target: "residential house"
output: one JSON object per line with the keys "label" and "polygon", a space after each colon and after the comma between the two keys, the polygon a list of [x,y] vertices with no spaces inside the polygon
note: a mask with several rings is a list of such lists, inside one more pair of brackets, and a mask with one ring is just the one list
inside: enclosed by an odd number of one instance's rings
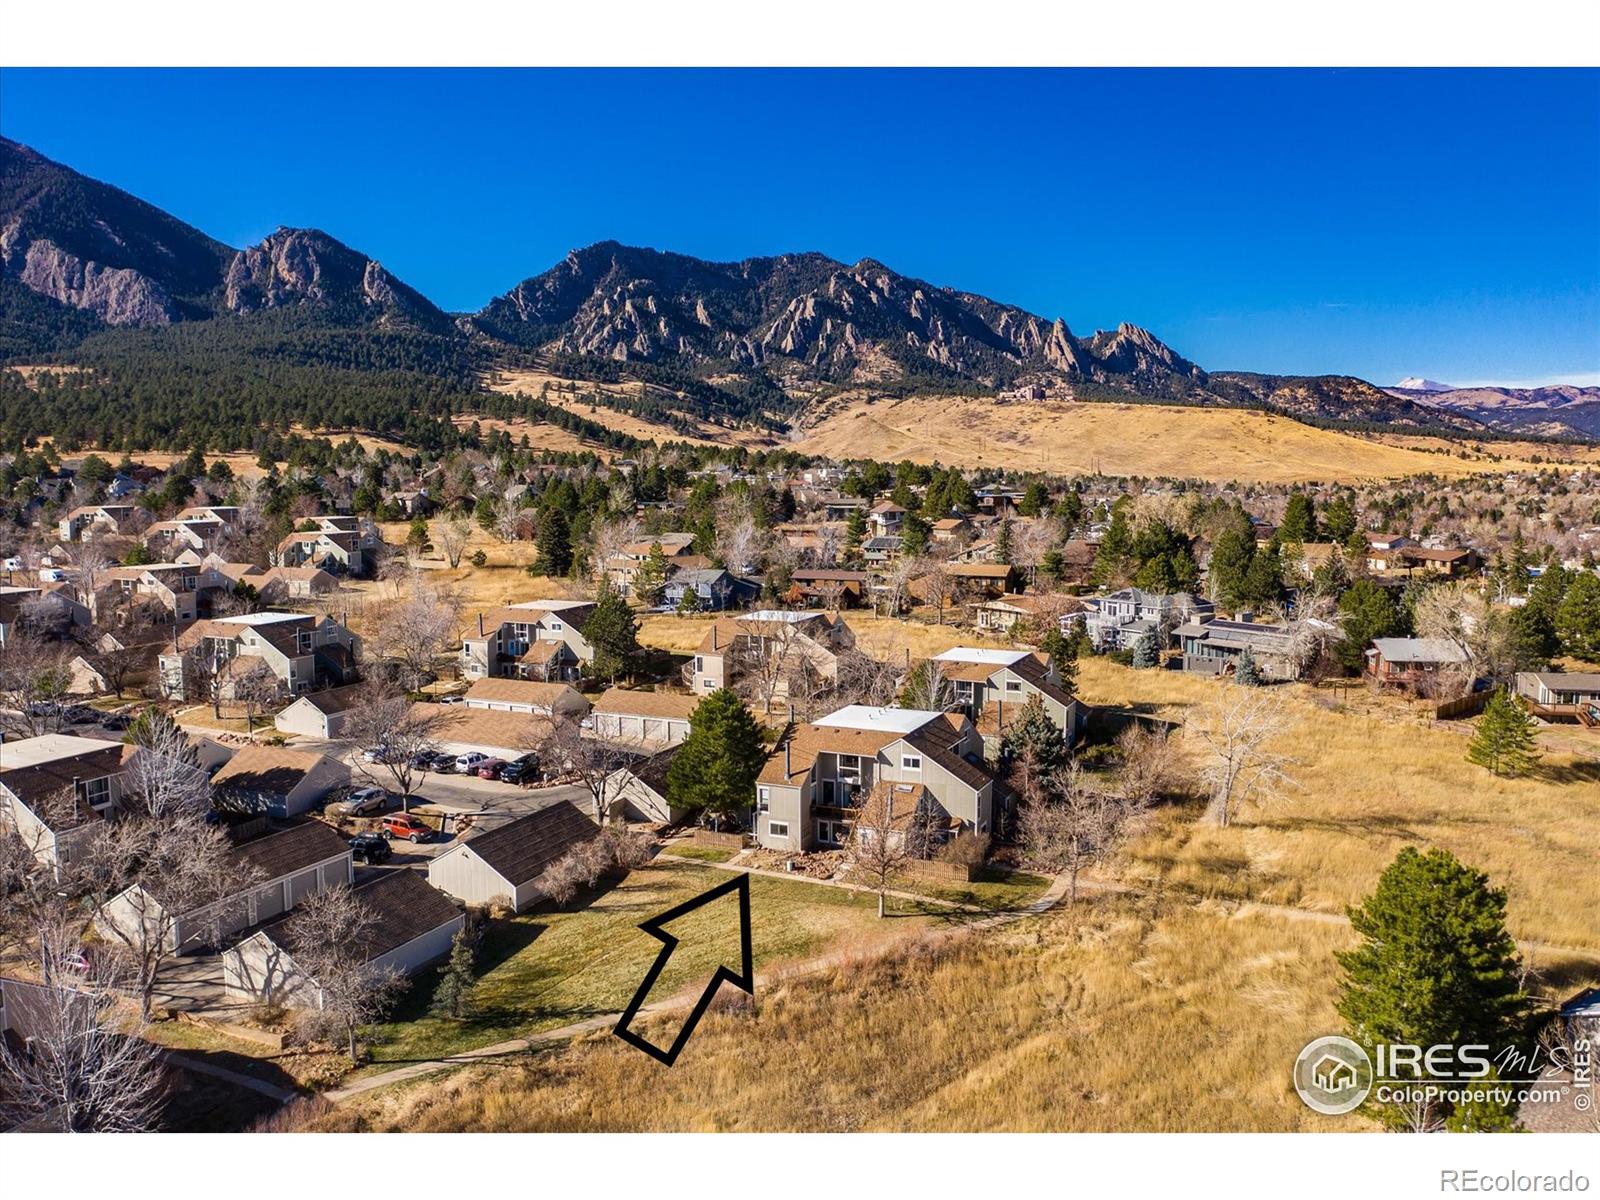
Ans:
{"label": "residential house", "polygon": [[795,604],[813,605],[830,609],[853,608],[862,604],[868,592],[871,576],[863,571],[820,569],[801,569],[791,573],[791,587],[785,598]]}
{"label": "residential house", "polygon": [[463,639],[461,654],[462,676],[468,679],[497,677],[575,680],[579,673],[579,664],[594,662],[594,648],[580,631],[595,607],[591,601],[550,599],[526,601],[477,615],[477,634]]}
{"label": "residential house", "polygon": [[1197,613],[1172,633],[1182,652],[1182,669],[1194,673],[1218,675],[1235,673],[1240,656],[1246,648],[1250,650],[1258,677],[1264,680],[1290,680],[1298,676],[1289,627],[1246,620],[1223,620],[1204,613]]}
{"label": "residential house", "polygon": [[852,511],[865,510],[868,506],[864,500],[848,497],[832,496],[821,499],[824,520],[828,522],[843,522],[848,520]]}
{"label": "residential house", "polygon": [[126,774],[138,751],[123,743],[58,733],[0,742],[0,829],[16,833],[41,862],[59,865],[70,862],[92,832],[93,823],[112,815],[126,787]]}
{"label": "residential house", "polygon": [[594,704],[591,727],[594,738],[614,744],[635,745],[646,750],[656,750],[677,745],[687,738],[692,714],[701,697],[692,694],[610,688]]}
{"label": "residential house", "polygon": [[535,713],[496,711],[459,704],[447,705],[418,702],[410,709],[413,717],[437,721],[432,739],[440,750],[456,755],[480,753],[492,758],[511,760],[546,746],[557,732],[557,719]]}
{"label": "residential house", "polygon": [[164,924],[172,917],[167,940],[168,951],[179,954],[194,953],[219,946],[240,931],[286,914],[312,896],[330,888],[353,884],[354,872],[351,852],[345,838],[322,821],[308,820],[287,828],[278,828],[232,848],[230,857],[236,878],[241,881],[228,896],[193,910],[170,912],[158,881],[147,881],[126,890],[109,903],[99,921],[114,928],[129,929],[142,920]]}
{"label": "residential house", "polygon": [[333,789],[350,784],[350,768],[345,763],[318,752],[277,746],[249,745],[238,750],[212,777],[213,788],[223,806],[234,811],[254,812],[277,817],[294,817],[308,812]]}
{"label": "residential house", "polygon": [[1002,737],[1031,702],[1036,699],[1068,745],[1075,741],[1081,721],[1078,701],[1064,686],[1050,657],[1034,651],[957,647],[932,657],[943,678],[949,683],[955,709],[974,721],[983,739],[987,758],[997,758]]}
{"label": "residential house", "polygon": [[173,561],[179,553],[190,551],[202,555],[213,551],[227,526],[221,520],[214,518],[193,517],[155,522],[143,532],[144,545],[157,557],[164,561]]}
{"label": "residential house", "polygon": [[124,504],[79,505],[60,518],[58,534],[63,542],[77,541],[82,535],[92,532],[115,534],[121,532],[126,524],[137,512],[136,506]]}
{"label": "residential house", "polygon": [[315,528],[289,534],[280,542],[273,555],[272,565],[288,567],[316,566],[334,575],[364,576],[373,564],[372,556],[382,542],[374,526],[357,516],[325,515],[310,519]]}
{"label": "residential house", "polygon": [[971,543],[951,556],[951,562],[961,564],[994,563],[997,550],[996,542],[991,539],[982,539]]}
{"label": "residential house", "polygon": [[1017,632],[1019,626],[1026,626],[1042,613],[1048,611],[1057,603],[1040,596],[1023,594],[1003,594],[996,598],[979,602],[972,606],[973,625],[979,630],[998,636],[1007,636]]}
{"label": "residential house", "polygon": [[664,824],[680,822],[688,815],[685,810],[672,805],[668,794],[667,775],[678,750],[675,745],[642,757],[631,764],[611,773],[605,781],[605,805],[610,820],[640,821]]}
{"label": "residential house", "polygon": [[1008,564],[993,562],[952,562],[944,568],[950,581],[951,603],[958,606],[983,603],[1000,597],[1011,591],[1015,579],[1012,568]]}
{"label": "residential house", "polygon": [[901,556],[903,544],[900,536],[881,535],[866,538],[861,545],[862,560],[870,567],[883,568]]}
{"label": "residential house", "polygon": [[255,588],[260,599],[268,604],[328,595],[339,590],[338,578],[318,567],[278,567],[251,570],[239,581]]}
{"label": "residential house", "polygon": [[772,699],[787,698],[801,679],[825,688],[837,682],[840,656],[855,646],[854,635],[842,618],[817,611],[759,610],[744,615],[715,620],[704,637],[686,671],[691,688],[697,695],[736,685],[753,674],[769,673],[774,683]]}
{"label": "residential house", "polygon": [[674,608],[681,604],[685,593],[691,590],[695,593],[700,611],[722,611],[732,608],[740,608],[755,600],[760,595],[760,585],[750,580],[737,577],[724,569],[715,567],[690,568],[670,571],[663,592],[662,602],[665,607]]}
{"label": "residential house", "polygon": [[544,897],[539,880],[546,870],[576,847],[600,834],[599,827],[572,803],[563,801],[474,836],[428,861],[428,883],[469,906],[503,904],[520,913]]}
{"label": "residential house", "polygon": [[1377,682],[1417,688],[1425,687],[1446,669],[1466,666],[1470,659],[1466,651],[1457,641],[1445,638],[1419,638],[1397,637],[1375,639],[1365,654],[1366,672]]}
{"label": "residential house", "polygon": [[1417,547],[1417,543],[1408,536],[1394,533],[1368,531],[1363,533],[1368,547],[1366,561],[1367,569],[1374,572],[1384,572],[1405,569],[1406,555],[1402,552]]}
{"label": "residential house", "polygon": [[92,621],[90,610],[71,595],[69,585],[39,586],[0,586],[0,648],[4,648],[19,625],[26,624],[34,628],[51,629],[88,626]]}
{"label": "residential house", "polygon": [[347,685],[302,695],[277,713],[274,719],[275,726],[280,732],[324,740],[332,740],[342,737],[351,714],[361,699],[363,688],[359,685]]}
{"label": "residential house", "polygon": [[473,681],[465,695],[464,704],[469,708],[500,712],[529,714],[580,720],[590,712],[590,702],[566,683],[486,677]]}
{"label": "residential house", "polygon": [[1024,490],[1001,484],[990,484],[976,489],[976,495],[980,511],[988,515],[1001,516],[1013,511],[1022,501],[1025,494]]}
{"label": "residential house", "polygon": [[1154,631],[1165,646],[1168,631],[1185,620],[1211,617],[1216,611],[1212,602],[1186,592],[1161,594],[1130,587],[1085,602],[1088,609],[1084,621],[1085,629],[1095,648],[1100,651],[1130,649],[1147,633]]}
{"label": "residential house", "polygon": [[[117,588],[125,596],[137,597],[160,606],[172,622],[183,623],[194,621],[198,615],[201,570],[197,566],[169,562],[137,566],[108,568],[100,576],[102,591]],[[104,603],[97,593],[85,598],[97,622]]]}
{"label": "residential house", "polygon": [[[392,971],[406,977],[450,954],[455,935],[465,926],[465,914],[444,894],[430,886],[419,871],[390,870],[352,890],[352,899],[369,917],[360,942],[361,963],[375,975]],[[289,916],[267,924],[221,955],[225,997],[236,1002],[319,1009],[325,1006],[324,987],[296,956],[303,948],[297,943]]]}
{"label": "residential house", "polygon": [[1435,576],[1450,579],[1466,577],[1476,573],[1481,565],[1481,558],[1475,550],[1463,547],[1443,548],[1416,546],[1401,547],[1398,554],[1398,568],[1403,570],[1409,575]]}
{"label": "residential house", "polygon": [[889,499],[875,505],[868,511],[867,518],[869,530],[874,537],[892,538],[898,540],[901,536],[908,510]]}
{"label": "residential house", "polygon": [[951,515],[932,521],[931,532],[932,541],[937,545],[958,545],[965,542],[973,533],[972,523],[963,515]]}
{"label": "residential house", "polygon": [[[354,682],[360,641],[350,631],[330,618],[295,612],[264,612],[217,617],[197,621],[182,632],[174,649],[160,656],[163,695],[173,699],[184,699],[191,679],[186,670],[186,656],[194,655],[208,669],[225,661],[229,677],[237,678],[259,661],[265,664],[278,680],[282,691],[296,695],[327,686]],[[223,698],[231,698],[231,683],[223,687]]]}
{"label": "residential house", "polygon": [[987,835],[995,826],[995,782],[982,764],[983,740],[972,720],[958,713],[849,705],[811,724],[791,725],[780,738],[757,778],[753,831],[758,844],[770,849],[795,852],[839,846],[848,840],[851,823],[864,793],[880,782],[893,789],[896,809],[925,814],[944,837],[964,829]]}
{"label": "residential house", "polygon": [[630,594],[633,582],[643,564],[648,560],[655,545],[659,544],[670,569],[671,565],[709,566],[709,560],[694,554],[692,548],[693,534],[685,532],[667,532],[623,546],[605,563],[606,578],[625,596]]}
{"label": "residential house", "polygon": [[1515,689],[1535,716],[1545,720],[1573,719],[1590,728],[1600,727],[1600,672],[1547,672],[1518,672],[1515,678]]}

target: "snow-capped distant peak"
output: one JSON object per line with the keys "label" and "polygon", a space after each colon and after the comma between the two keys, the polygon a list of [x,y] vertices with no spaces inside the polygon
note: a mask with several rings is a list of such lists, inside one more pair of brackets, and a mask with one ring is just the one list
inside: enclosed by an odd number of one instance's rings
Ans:
{"label": "snow-capped distant peak", "polygon": [[1429,392],[1442,392],[1456,390],[1450,385],[1421,377],[1406,377],[1393,386],[1400,389]]}

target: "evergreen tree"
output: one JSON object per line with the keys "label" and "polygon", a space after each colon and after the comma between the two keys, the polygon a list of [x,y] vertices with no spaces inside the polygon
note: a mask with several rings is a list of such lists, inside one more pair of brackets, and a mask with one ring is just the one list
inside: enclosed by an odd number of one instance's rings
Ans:
{"label": "evergreen tree", "polygon": [[1154,630],[1145,632],[1136,642],[1133,652],[1132,666],[1141,669],[1157,667],[1160,661],[1161,648],[1159,636]]}
{"label": "evergreen tree", "polygon": [[561,508],[552,505],[545,509],[537,528],[537,540],[538,552],[530,573],[540,573],[550,576],[561,576],[567,574],[574,560],[570,523],[566,514]]}
{"label": "evergreen tree", "polygon": [[1231,522],[1214,540],[1208,571],[1208,580],[1213,599],[1230,610],[1236,610],[1245,602],[1248,589],[1249,570],[1256,553],[1254,534],[1246,520]]}
{"label": "evergreen tree", "polygon": [[1350,502],[1346,497],[1340,495],[1333,498],[1325,505],[1322,517],[1323,532],[1329,540],[1338,543],[1346,542],[1356,532],[1357,524],[1356,515]]}
{"label": "evergreen tree", "polygon": [[1133,545],[1133,536],[1128,515],[1129,504],[1123,499],[1112,506],[1110,518],[1095,556],[1092,572],[1092,581],[1096,586],[1105,587],[1116,586],[1124,582],[1130,573]]}
{"label": "evergreen tree", "polygon": [[1251,605],[1259,607],[1273,605],[1282,600],[1285,593],[1281,552],[1279,546],[1275,542],[1266,548],[1257,551],[1253,557],[1246,575],[1244,590],[1244,597]]}
{"label": "evergreen tree", "polygon": [[1589,661],[1600,661],[1600,577],[1587,571],[1576,575],[1568,586],[1554,617],[1554,629],[1564,651],[1571,656]]}
{"label": "evergreen tree", "polygon": [[1358,579],[1339,599],[1339,609],[1344,614],[1343,633],[1338,649],[1339,658],[1347,670],[1358,673],[1364,668],[1366,650],[1373,639],[1400,635],[1404,630],[1404,620],[1391,595],[1386,589],[1370,579]]}
{"label": "evergreen tree", "polygon": [[1031,750],[1034,769],[1041,778],[1047,778],[1066,765],[1070,756],[1061,731],[1052,720],[1037,696],[1032,696],[1024,703],[1021,716],[1012,721],[1003,736],[1001,746],[1001,762],[1008,765],[1022,758],[1025,750]]}
{"label": "evergreen tree", "polygon": [[[1382,874],[1373,893],[1349,913],[1353,929],[1363,940],[1355,949],[1335,953],[1345,975],[1337,1007],[1351,1037],[1370,1051],[1378,1044],[1488,1046],[1490,1058],[1523,1042],[1529,1001],[1520,984],[1522,975],[1515,944],[1505,926],[1506,894],[1490,886],[1487,876],[1462,864],[1445,849],[1422,852],[1407,846]],[[1375,1104],[1376,1115],[1392,1127],[1409,1128],[1404,1114]]]}
{"label": "evergreen tree", "polygon": [[614,587],[604,580],[597,590],[594,609],[582,628],[583,635],[594,647],[593,673],[598,677],[606,677],[613,681],[626,668],[628,656],[638,649],[638,623],[632,611]]}
{"label": "evergreen tree", "polygon": [[701,609],[700,599],[697,589],[691,586],[685,586],[675,611],[680,615],[689,616],[698,613]]}
{"label": "evergreen tree", "polygon": [[1046,515],[1050,507],[1050,495],[1042,482],[1036,480],[1029,482],[1017,509],[1021,515],[1034,518]]}
{"label": "evergreen tree", "polygon": [[454,936],[448,961],[434,993],[431,1007],[435,1014],[457,1018],[468,1015],[468,1005],[476,970],[476,930],[470,919]]}
{"label": "evergreen tree", "polygon": [[733,817],[752,808],[755,782],[768,756],[755,717],[735,693],[722,687],[701,700],[690,717],[690,732],[677,751],[667,771],[667,790],[672,804],[717,820]]}
{"label": "evergreen tree", "polygon": [[1500,688],[1491,698],[1479,720],[1467,752],[1468,761],[1486,768],[1496,775],[1515,775],[1527,773],[1537,761],[1535,728],[1531,717],[1521,703],[1505,690]]}
{"label": "evergreen tree", "polygon": [[844,546],[842,556],[847,563],[859,563],[861,559],[861,548],[866,535],[867,524],[864,512],[859,508],[854,508],[849,513],[846,521]]}
{"label": "evergreen tree", "polygon": [[419,516],[411,520],[406,539],[406,545],[417,554],[426,554],[432,547],[427,520]]}
{"label": "evergreen tree", "polygon": [[1260,680],[1253,653],[1250,647],[1246,646],[1241,651],[1236,661],[1234,680],[1237,685],[1254,687],[1260,684]]}
{"label": "evergreen tree", "polygon": [[1284,541],[1302,544],[1318,540],[1318,524],[1314,506],[1310,497],[1303,492],[1295,491],[1290,496],[1287,502],[1284,518],[1278,531]]}
{"label": "evergreen tree", "polygon": [[1002,564],[1011,565],[1014,553],[1012,529],[1010,518],[1004,518],[1000,523],[995,543],[995,561]]}
{"label": "evergreen tree", "polygon": [[658,540],[653,542],[645,559],[636,572],[632,586],[635,600],[646,606],[653,607],[661,602],[661,595],[666,583],[668,565],[662,543]]}
{"label": "evergreen tree", "polygon": [[915,512],[907,511],[902,525],[901,550],[906,557],[917,557],[925,551],[931,532],[930,524]]}

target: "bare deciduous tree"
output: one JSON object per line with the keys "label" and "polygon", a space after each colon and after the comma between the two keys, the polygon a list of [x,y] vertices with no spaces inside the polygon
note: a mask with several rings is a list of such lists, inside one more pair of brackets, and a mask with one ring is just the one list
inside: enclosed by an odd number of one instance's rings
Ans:
{"label": "bare deciduous tree", "polygon": [[285,933],[292,947],[296,965],[317,990],[321,1005],[304,1013],[303,1026],[311,1034],[333,1026],[342,1034],[352,1064],[359,1062],[358,1034],[361,1027],[383,1016],[406,985],[396,968],[375,968],[369,960],[369,949],[379,917],[347,887],[342,885],[316,894],[303,901],[286,924]]}
{"label": "bare deciduous tree", "polygon": [[1267,743],[1283,731],[1286,724],[1279,699],[1271,693],[1251,688],[1229,688],[1225,695],[1210,704],[1186,727],[1189,734],[1196,738],[1204,754],[1200,777],[1206,783],[1210,797],[1208,814],[1219,826],[1227,827],[1246,805],[1263,803],[1294,783],[1286,770],[1293,760],[1267,749]]}
{"label": "bare deciduous tree", "polygon": [[439,526],[435,534],[435,543],[451,569],[457,569],[472,536],[472,524],[464,517],[458,514],[446,518]]}
{"label": "bare deciduous tree", "polygon": [[93,970],[82,971],[76,934],[47,925],[38,930],[34,945],[41,981],[19,985],[27,989],[26,1014],[26,1046],[18,1051],[0,1038],[0,1124],[65,1132],[141,1132],[155,1127],[166,1088],[166,1072],[157,1046],[139,1036],[140,1028],[119,1020],[117,990]]}
{"label": "bare deciduous tree", "polygon": [[436,750],[443,714],[418,710],[401,691],[379,682],[373,682],[365,686],[350,709],[346,727],[347,734],[362,751],[377,751],[377,761],[368,763],[364,754],[358,754],[353,760],[358,771],[381,787],[392,787],[401,794],[403,807],[409,811],[409,799],[426,777],[428,769],[418,763],[419,756]]}
{"label": "bare deciduous tree", "polygon": [[902,698],[906,707],[925,711],[943,712],[955,707],[955,694],[942,662],[930,657],[917,664],[907,677],[902,692]]}
{"label": "bare deciduous tree", "polygon": [[369,642],[377,655],[394,663],[400,668],[409,690],[414,691],[430,678],[439,659],[455,643],[459,620],[459,605],[454,596],[429,586],[417,572],[412,572],[402,588],[399,603],[386,614]]}
{"label": "bare deciduous tree", "polygon": [[953,596],[955,582],[946,560],[932,555],[921,559],[919,581],[924,601],[935,606],[938,625],[943,625],[945,610]]}
{"label": "bare deciduous tree", "polygon": [[68,668],[68,647],[21,628],[12,631],[0,649],[0,700],[7,710],[5,721],[24,736],[33,737],[59,731],[64,722],[70,676]]}
{"label": "bare deciduous tree", "polygon": [[1182,782],[1183,764],[1179,746],[1166,730],[1133,723],[1121,732],[1117,740],[1119,762],[1117,777],[1119,792],[1137,804],[1146,805],[1176,790]]}
{"label": "bare deciduous tree", "polygon": [[232,854],[227,835],[206,820],[211,788],[204,772],[178,754],[142,749],[129,765],[119,819],[102,823],[83,858],[82,869],[93,880],[95,923],[107,939],[117,946],[130,989],[138,996],[143,1017],[148,1020],[158,977],[165,963],[177,953],[176,932],[179,921],[209,907],[215,924],[221,924],[217,903],[253,882]]}
{"label": "bare deciduous tree", "polygon": [[916,815],[917,791],[898,792],[894,783],[879,781],[870,788],[854,813],[847,853],[852,866],[871,881],[878,897],[878,915],[881,920],[886,914],[886,898],[890,881],[904,870],[911,857],[906,835]]}
{"label": "bare deciduous tree", "polygon": [[636,762],[639,757],[637,749],[585,736],[576,723],[564,720],[556,720],[540,743],[529,748],[539,753],[542,761],[582,785],[589,794],[595,822],[603,827],[607,822],[606,801],[608,791],[607,782],[612,774]]}
{"label": "bare deciduous tree", "polygon": [[1145,806],[1133,795],[1103,791],[1089,786],[1077,764],[1072,762],[1043,781],[1042,794],[1023,805],[1020,815],[1020,835],[1028,862],[1053,874],[1066,873],[1069,880],[1069,903],[1075,903],[1080,871],[1109,854]]}
{"label": "bare deciduous tree", "polygon": [[255,714],[269,707],[278,698],[281,688],[280,681],[265,661],[257,660],[231,679],[231,689],[234,700],[245,708],[246,734],[253,738]]}

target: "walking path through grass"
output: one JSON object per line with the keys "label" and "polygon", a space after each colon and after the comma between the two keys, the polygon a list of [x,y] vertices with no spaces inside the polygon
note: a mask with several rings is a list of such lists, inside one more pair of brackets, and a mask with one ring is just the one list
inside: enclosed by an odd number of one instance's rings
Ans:
{"label": "walking path through grass", "polygon": [[[374,1074],[322,1094],[335,1104],[376,1089],[400,1083],[438,1071],[545,1048],[613,1025],[622,1012],[620,1003],[615,1009],[534,1034],[435,1059],[414,1062],[380,1074]],[[995,912],[932,932],[935,937],[964,930],[988,928],[1051,910],[1066,896],[1067,880],[1057,877],[1038,898],[1024,908]],[[756,974],[757,991],[771,986],[779,979],[787,980],[826,971],[862,956],[863,948],[859,945],[833,951]],[[641,1020],[666,1015],[691,1008],[703,990],[698,984],[640,1010]],[[860,886],[820,880],[805,881],[857,894]],[[776,875],[783,883],[794,883],[794,877],[745,868],[745,873],[757,876]],[[902,893],[918,901],[927,901],[927,897]],[[752,887],[752,910],[758,892]],[[956,908],[948,902],[935,902]]]}

